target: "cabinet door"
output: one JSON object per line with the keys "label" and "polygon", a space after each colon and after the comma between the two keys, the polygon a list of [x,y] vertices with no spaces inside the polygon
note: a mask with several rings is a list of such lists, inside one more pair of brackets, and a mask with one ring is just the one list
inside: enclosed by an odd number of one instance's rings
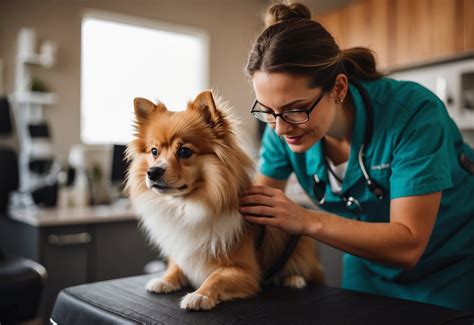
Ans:
{"label": "cabinet door", "polygon": [[315,17],[331,32],[342,49],[357,46],[367,47],[375,51],[381,68],[393,68],[441,59],[454,55],[462,51],[474,49],[474,0],[361,0],[324,15]]}
{"label": "cabinet door", "polygon": [[394,65],[398,66],[434,60],[447,57],[457,53],[462,50],[463,44],[463,19],[462,15],[463,5],[462,0],[445,1],[445,0],[399,0],[393,2],[394,30],[394,41],[393,45],[394,55]]}
{"label": "cabinet door", "polygon": [[464,0],[462,5],[463,17],[463,36],[464,34],[463,41],[463,50],[470,50],[474,49],[474,0]]}
{"label": "cabinet door", "polygon": [[90,248],[90,243],[92,239],[91,235],[87,230],[87,226],[72,226],[62,227],[48,227],[42,229],[42,257],[40,260],[45,267],[48,273],[48,278],[46,283],[44,299],[42,307],[43,315],[49,315],[52,309],[54,302],[59,291],[67,287],[87,283],[88,265],[88,252]]}
{"label": "cabinet door", "polygon": [[379,65],[382,68],[386,67],[391,61],[389,46],[391,41],[390,32],[389,0],[366,0],[352,3],[341,9],[330,12],[324,15],[315,17],[333,36],[341,49],[345,49],[353,47],[366,47],[374,51]]}
{"label": "cabinet door", "polygon": [[94,246],[93,255],[91,255],[91,261],[94,281],[98,281],[143,274],[145,264],[154,259],[158,259],[158,252],[154,252],[147,243],[142,230],[138,228],[137,221],[132,221],[101,224],[95,225]]}
{"label": "cabinet door", "polygon": [[375,52],[378,63],[382,66],[386,66],[389,61],[388,53],[389,35],[389,29],[388,0],[368,0],[364,1],[356,2],[349,6],[343,16],[343,23],[344,41],[343,48],[348,48],[360,46],[369,48]]}
{"label": "cabinet door", "polygon": [[323,15],[318,15],[314,16],[314,20],[318,21],[321,25],[327,29],[331,34],[340,48],[343,48],[344,44],[344,34],[342,29],[343,21],[342,23],[344,9],[339,10],[335,10],[327,13]]}

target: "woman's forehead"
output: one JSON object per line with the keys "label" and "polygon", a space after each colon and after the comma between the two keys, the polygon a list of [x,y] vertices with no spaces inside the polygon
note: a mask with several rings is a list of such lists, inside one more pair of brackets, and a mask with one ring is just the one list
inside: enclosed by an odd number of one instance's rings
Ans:
{"label": "woman's forehead", "polygon": [[314,88],[309,88],[309,77],[305,76],[299,76],[283,73],[268,73],[259,71],[254,74],[252,79],[254,90],[258,101],[265,105],[277,108],[299,99],[305,100],[315,95],[316,89]]}

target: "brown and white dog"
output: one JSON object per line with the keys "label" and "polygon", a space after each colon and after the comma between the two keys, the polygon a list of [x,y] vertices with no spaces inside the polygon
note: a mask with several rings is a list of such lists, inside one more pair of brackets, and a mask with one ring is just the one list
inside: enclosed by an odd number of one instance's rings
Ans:
{"label": "brown and white dog", "polygon": [[[252,296],[260,291],[263,272],[275,263],[284,250],[290,236],[275,228],[267,227],[263,243],[260,248],[255,248],[260,227],[246,223],[239,212],[239,196],[251,183],[251,176],[254,170],[253,163],[239,142],[235,121],[223,104],[216,106],[212,93],[205,90],[194,101],[189,102],[185,111],[171,112],[161,103],[155,104],[143,98],[134,99],[136,122],[136,137],[129,145],[127,151],[131,163],[128,174],[127,187],[134,208],[153,243],[157,245],[168,261],[168,268],[162,277],[153,279],[145,286],[148,291],[160,293],[173,292],[189,284],[198,290],[184,296],[181,302],[181,308],[193,310],[204,310],[212,308],[221,301]],[[313,240],[302,236],[279,275],[284,285],[303,288],[307,282],[323,282],[322,269],[317,259]]]}

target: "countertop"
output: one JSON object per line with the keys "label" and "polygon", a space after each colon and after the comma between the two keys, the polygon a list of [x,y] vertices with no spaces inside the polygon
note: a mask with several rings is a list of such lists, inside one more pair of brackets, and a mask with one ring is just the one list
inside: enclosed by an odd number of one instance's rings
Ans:
{"label": "countertop", "polygon": [[23,208],[10,208],[9,215],[11,219],[27,224],[38,227],[47,226],[56,226],[81,224],[100,223],[131,220],[136,220],[137,218],[130,205],[128,200],[124,199],[109,205],[104,205],[77,207],[68,207],[46,208],[33,207]]}

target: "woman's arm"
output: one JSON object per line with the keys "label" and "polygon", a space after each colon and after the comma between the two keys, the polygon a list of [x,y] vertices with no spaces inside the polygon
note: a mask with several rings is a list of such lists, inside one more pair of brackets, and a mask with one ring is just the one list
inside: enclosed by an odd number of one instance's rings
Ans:
{"label": "woman's arm", "polygon": [[[266,186],[254,186],[247,191],[245,196],[241,198],[241,211],[247,220],[254,223],[274,226],[291,233],[307,235],[336,248],[361,257],[383,263],[406,268],[412,268],[418,261],[425,249],[432,231],[438,211],[441,198],[441,192],[395,199],[391,203],[391,219],[389,223],[367,222],[352,220],[324,212],[309,210],[303,208],[286,197],[281,187],[278,189]],[[262,185],[266,185],[271,182],[261,182]]]}
{"label": "woman's arm", "polygon": [[258,172],[257,172],[253,183],[256,185],[267,186],[275,188],[284,191],[287,183],[287,180],[279,180],[269,177],[266,176]]}
{"label": "woman's arm", "polygon": [[423,253],[428,243],[437,216],[441,196],[441,192],[424,195],[400,198],[391,201],[390,214],[390,223],[365,222],[348,219],[324,213],[316,217],[309,235],[327,244],[361,257],[396,266],[407,268],[414,267]]}

